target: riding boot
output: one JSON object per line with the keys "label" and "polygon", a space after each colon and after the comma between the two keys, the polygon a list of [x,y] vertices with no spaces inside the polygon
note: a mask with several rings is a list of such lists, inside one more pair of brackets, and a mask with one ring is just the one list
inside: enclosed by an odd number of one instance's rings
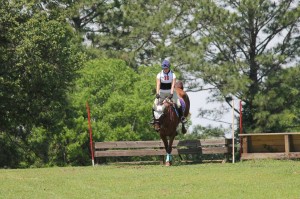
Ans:
{"label": "riding boot", "polygon": [[185,124],[187,121],[183,114],[183,111],[181,107],[180,107],[178,108],[177,108],[180,120],[182,124]]}
{"label": "riding boot", "polygon": [[154,109],[152,107],[152,119],[150,123],[150,124],[154,124],[155,122]]}

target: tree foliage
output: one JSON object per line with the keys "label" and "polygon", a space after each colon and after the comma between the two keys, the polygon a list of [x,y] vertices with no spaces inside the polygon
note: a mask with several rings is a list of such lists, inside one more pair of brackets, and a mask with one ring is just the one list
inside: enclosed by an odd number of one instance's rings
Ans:
{"label": "tree foliage", "polygon": [[[25,155],[18,160],[27,162],[34,161],[32,156],[36,156],[46,161],[43,154],[46,150],[53,133],[57,133],[58,125],[61,120],[64,116],[64,109],[66,93],[72,82],[76,77],[76,71],[81,67],[84,55],[81,51],[81,47],[76,36],[69,25],[64,20],[52,19],[47,13],[39,12],[35,12],[35,7],[31,4],[22,4],[25,2],[3,1],[0,8],[1,15],[0,24],[0,61],[1,65],[0,72],[0,99],[1,103],[0,116],[0,130],[2,139],[8,141],[2,149],[7,150],[11,148]],[[10,160],[5,163],[14,165],[14,157],[8,154],[5,158]]]}
{"label": "tree foliage", "polygon": [[[92,43],[93,47],[101,49],[109,55],[121,58],[127,61],[131,66],[135,66],[139,63],[152,64],[166,57],[171,57],[173,65],[183,73],[186,83],[191,91],[200,91],[204,89],[210,89],[213,97],[210,101],[225,101],[229,97],[243,100],[246,125],[250,131],[271,130],[258,126],[262,123],[255,114],[257,109],[264,109],[255,102],[256,95],[264,90],[266,82],[273,76],[285,71],[287,67],[297,67],[295,64],[299,58],[299,2],[291,0],[285,1],[262,1],[258,0],[220,1],[216,0],[198,1],[136,1],[113,1],[96,3],[92,1],[86,4],[77,4],[77,19],[79,30],[85,32]],[[268,109],[269,114],[275,114],[272,110]]]}
{"label": "tree foliage", "polygon": [[[258,94],[265,95],[265,99],[269,99],[264,104],[278,100],[276,95],[268,95],[265,88],[274,90],[278,85],[269,83],[279,76],[289,78],[285,74],[290,67],[299,67],[294,63],[299,57],[299,24],[300,20],[299,9],[299,5],[290,1],[281,1],[277,3],[269,1],[226,1],[220,7],[220,4],[210,4],[209,7],[203,7],[203,15],[201,14],[195,20],[201,21],[202,30],[199,32],[201,49],[204,49],[204,55],[202,60],[197,60],[195,65],[190,68],[199,74],[195,77],[200,77],[207,83],[214,87],[213,93],[217,96],[223,96],[223,99],[229,96],[233,96],[244,101],[244,116],[245,126],[252,131],[271,131],[276,132],[284,130],[288,126],[272,122],[272,117],[258,117],[260,111],[267,113],[267,115],[282,114],[277,120],[286,120],[284,112],[293,112],[285,103],[277,104],[275,109],[271,106],[259,106]],[[195,51],[185,51],[186,58],[192,57]],[[299,118],[299,115],[294,115],[289,117]],[[219,13],[217,15],[213,15],[209,12]],[[294,87],[291,83],[288,87]],[[283,92],[279,88],[277,92]],[[288,82],[288,79],[281,80]],[[205,26],[208,22],[210,26]]]}
{"label": "tree foliage", "polygon": [[279,72],[278,74],[270,77],[268,79],[265,83],[262,88],[255,97],[254,104],[257,105],[257,112],[254,119],[257,121],[256,126],[259,131],[275,132],[298,131],[299,129],[299,112],[300,108],[299,103],[299,83],[300,68],[298,65],[297,67],[289,68]]}
{"label": "tree foliage", "polygon": [[[91,121],[94,141],[139,140],[148,140],[159,139],[158,135],[148,123],[151,117],[151,108],[153,100],[152,89],[155,87],[153,77],[156,71],[151,68],[143,67],[137,72],[126,65],[124,61],[111,59],[103,59],[99,60],[92,60],[85,64],[85,66],[80,72],[81,76],[76,82],[76,87],[70,92],[69,99],[71,103],[71,108],[70,112],[73,117],[69,117],[68,126],[65,130],[64,141],[67,148],[67,153],[70,154],[69,161],[74,163],[81,164],[77,160],[82,159],[82,155],[88,160],[89,149],[88,142],[89,144],[86,103],[88,103],[91,111]],[[84,153],[77,153],[80,151],[84,151]]]}

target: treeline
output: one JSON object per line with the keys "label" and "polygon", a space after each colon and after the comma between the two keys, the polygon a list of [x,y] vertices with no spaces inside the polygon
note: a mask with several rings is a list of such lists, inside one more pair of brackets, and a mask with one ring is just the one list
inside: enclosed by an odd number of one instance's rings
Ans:
{"label": "treeline", "polygon": [[[79,69],[76,73],[78,77],[74,80],[73,85],[65,89],[65,93],[60,93],[55,89],[44,94],[45,100],[41,97],[28,96],[28,99],[23,99],[22,104],[15,103],[12,107],[18,111],[18,115],[14,118],[16,125],[11,125],[9,129],[1,132],[1,166],[16,166],[21,167],[50,165],[84,165],[90,162],[89,140],[86,104],[88,101],[91,111],[91,116],[93,132],[93,139],[97,141],[128,140],[146,140],[159,139],[158,134],[153,131],[149,124],[151,116],[151,109],[153,98],[153,92],[154,84],[153,77],[160,68],[140,67],[137,72],[127,66],[124,61],[113,59],[95,59],[85,63],[83,68]],[[60,80],[54,78],[52,83],[46,80],[40,81],[32,95],[45,91],[50,84]],[[33,99],[38,101],[31,107],[26,107],[27,104],[34,103]],[[32,112],[29,116],[25,109]],[[47,95],[53,95],[53,98],[47,97]]]}
{"label": "treeline", "polygon": [[[77,1],[51,0],[11,0],[0,2],[0,167],[20,167],[54,165],[88,165],[89,154],[85,102],[89,102],[91,108],[94,137],[97,141],[108,140],[120,140],[159,139],[148,124],[153,96],[154,80],[156,73],[160,70],[159,63],[166,57],[171,59],[172,68],[184,82],[187,90],[192,91],[211,90],[211,101],[226,101],[230,107],[230,99],[241,99],[244,105],[243,114],[245,132],[266,132],[299,131],[300,108],[299,75],[300,36],[299,32],[300,14],[299,1],[262,1],[258,0],[224,1],[199,0],[181,1],[168,0],[164,1],[144,1],[140,0],[128,1],[81,0]],[[219,129],[207,129],[198,125],[190,136],[198,136],[219,134]],[[206,110],[204,105],[199,114],[204,117],[218,118],[224,110]]]}

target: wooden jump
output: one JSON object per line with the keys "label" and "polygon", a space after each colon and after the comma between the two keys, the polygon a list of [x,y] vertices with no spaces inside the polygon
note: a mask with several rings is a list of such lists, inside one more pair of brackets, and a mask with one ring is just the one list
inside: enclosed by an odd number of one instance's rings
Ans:
{"label": "wooden jump", "polygon": [[[164,148],[163,142],[160,140],[158,141],[126,141],[104,142],[94,142],[94,154],[95,158],[112,157],[117,157],[148,156],[163,156],[167,154]],[[225,139],[212,139],[190,140],[174,140],[173,145],[172,155],[195,154],[227,154],[231,153],[231,149],[229,145],[231,140],[223,138]]]}
{"label": "wooden jump", "polygon": [[256,159],[295,159],[300,158],[300,132],[286,132],[284,133],[268,133],[246,134],[238,134],[241,138],[241,149],[242,147],[241,156],[241,160]]}

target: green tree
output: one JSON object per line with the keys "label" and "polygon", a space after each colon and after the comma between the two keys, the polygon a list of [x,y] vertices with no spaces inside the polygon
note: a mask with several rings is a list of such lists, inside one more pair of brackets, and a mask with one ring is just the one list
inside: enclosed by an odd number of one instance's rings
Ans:
{"label": "green tree", "polygon": [[257,128],[260,132],[264,131],[271,132],[285,132],[298,131],[300,130],[299,121],[300,110],[299,91],[300,82],[298,78],[300,74],[300,67],[299,65],[295,67],[289,68],[279,72],[275,75],[270,76],[256,96],[255,95],[254,104],[258,106],[257,111],[254,117],[257,121]]}
{"label": "green tree", "polygon": [[212,101],[226,101],[230,96],[244,101],[244,120],[249,131],[268,131],[270,128],[260,126],[263,120],[258,121],[259,117],[254,114],[259,110],[269,111],[269,115],[274,115],[272,109],[264,109],[258,105],[255,99],[258,93],[263,93],[267,80],[286,70],[286,66],[295,67],[299,54],[299,2],[291,0],[285,1],[276,1],[244,0],[234,1],[230,0],[220,1],[215,0],[195,1],[141,1],[137,0],[128,2],[118,1],[101,2],[97,3],[90,1],[86,4],[82,2],[72,9],[77,11],[78,30],[85,32],[95,48],[102,49],[107,55],[124,59],[130,66],[138,66],[140,62],[147,65],[157,62],[166,57],[171,57],[173,65],[181,71],[190,91],[199,91],[209,88],[213,96]]}
{"label": "green tree", "polygon": [[[195,4],[196,8],[191,10],[192,16],[181,30],[182,34],[180,36],[183,42],[173,42],[180,62],[186,63],[188,72],[193,70],[194,82],[201,78],[204,84],[201,85],[197,84],[193,91],[200,90],[203,85],[208,85],[215,101],[225,101],[231,97],[243,100],[244,104],[244,125],[247,131],[283,131],[288,126],[296,125],[298,120],[299,116],[295,110],[298,104],[297,100],[293,101],[293,105],[286,106],[286,103],[275,103],[281,95],[281,100],[289,98],[283,97],[282,93],[287,93],[281,89],[288,87],[293,93],[293,99],[297,98],[298,94],[295,90],[297,90],[296,83],[289,80],[288,69],[300,67],[296,64],[299,57],[299,34],[300,10],[299,3],[291,0],[287,1],[277,1],[242,0],[240,1],[202,1]],[[279,81],[273,81],[280,76],[284,84],[277,89]],[[288,125],[277,122],[280,120],[289,120]],[[273,116],[277,118],[275,123]],[[296,72],[299,70],[291,70]]]}
{"label": "green tree", "polygon": [[53,134],[59,133],[59,124],[64,116],[64,111],[66,92],[76,77],[76,72],[81,66],[84,59],[84,55],[81,50],[80,42],[72,29],[64,19],[59,19],[54,20],[52,15],[49,15],[45,12],[36,12],[36,4],[28,3],[21,1],[2,1],[0,4],[0,11],[1,15],[0,22],[0,99],[1,103],[0,116],[0,130],[1,134],[0,138],[4,141],[9,141],[1,148],[2,152],[14,148],[15,153],[0,160],[0,165],[18,166],[18,164],[31,164],[37,159],[42,162],[47,162],[48,158],[47,153]]}
{"label": "green tree", "polygon": [[62,0],[60,5],[64,5],[67,9],[67,15],[74,27],[84,38],[88,39],[93,48],[101,49],[101,56],[105,55],[112,58],[119,58],[125,60],[131,67],[136,68],[141,65],[150,65],[159,63],[166,57],[172,55],[173,50],[170,44],[171,38],[176,36],[177,27],[175,21],[189,16],[189,11],[193,4],[185,1],[175,1],[171,0],[161,1],[146,1],[142,0],[126,1],[117,0],[111,1],[104,1],[94,0],[84,1],[82,0],[71,3],[66,3]]}
{"label": "green tree", "polygon": [[155,77],[157,70],[152,67],[140,67],[139,71],[135,71],[125,64],[123,60],[107,59],[93,60],[86,63],[84,68],[80,72],[81,77],[76,82],[76,86],[69,94],[70,107],[67,125],[64,132],[59,139],[66,148],[67,159],[67,163],[76,164],[85,164],[89,163],[89,140],[86,102],[88,102],[91,112],[91,118],[94,141],[141,140],[148,140],[159,139],[159,135],[153,130],[149,123],[151,116],[151,108],[154,96],[151,89],[155,88],[153,77]]}

